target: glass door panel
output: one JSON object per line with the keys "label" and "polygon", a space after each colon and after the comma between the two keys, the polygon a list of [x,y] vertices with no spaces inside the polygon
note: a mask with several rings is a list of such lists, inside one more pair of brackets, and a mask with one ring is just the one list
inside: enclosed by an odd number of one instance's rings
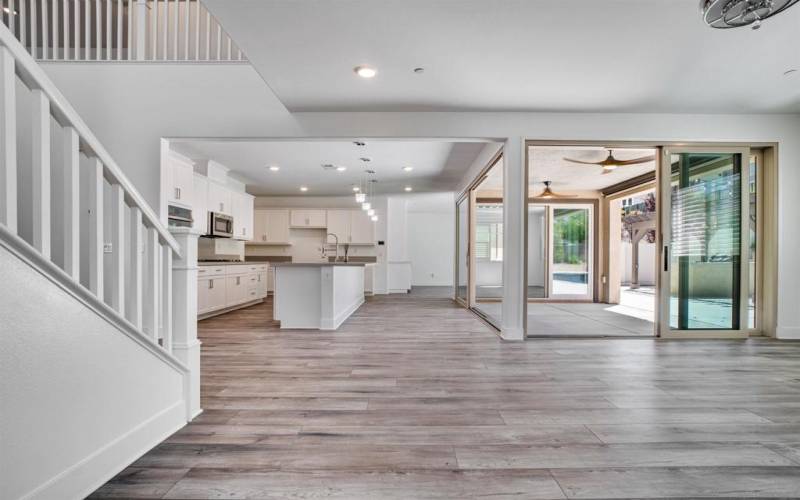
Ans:
{"label": "glass door panel", "polygon": [[528,271],[528,284],[527,297],[537,299],[546,298],[548,281],[548,218],[547,214],[548,210],[547,206],[528,204],[528,261],[527,265]]}
{"label": "glass door panel", "polygon": [[590,300],[592,296],[592,248],[591,244],[592,232],[592,215],[590,206],[552,206],[551,226],[550,259],[550,298],[584,299]]}
{"label": "glass door panel", "polygon": [[468,218],[469,208],[469,196],[466,196],[457,203],[457,239],[456,260],[457,264],[456,271],[456,299],[463,303],[463,305],[468,306],[469,282],[469,276],[468,272],[469,268],[469,222]]}
{"label": "glass door panel", "polygon": [[663,201],[667,209],[662,220],[664,235],[662,294],[668,298],[662,318],[662,334],[723,331],[736,335],[747,331],[747,314],[749,259],[749,218],[749,182],[742,182],[750,176],[744,160],[749,158],[749,150],[721,149],[717,150],[690,149],[686,150],[666,149],[661,179]]}

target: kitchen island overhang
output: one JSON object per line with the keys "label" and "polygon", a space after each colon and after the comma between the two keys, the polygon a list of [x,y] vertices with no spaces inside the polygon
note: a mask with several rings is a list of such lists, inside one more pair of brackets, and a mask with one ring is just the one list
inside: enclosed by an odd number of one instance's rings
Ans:
{"label": "kitchen island overhang", "polygon": [[295,262],[279,262],[274,264],[274,297],[273,318],[281,323],[281,329],[308,329],[335,330],[364,303],[364,263],[322,262],[299,263]]}

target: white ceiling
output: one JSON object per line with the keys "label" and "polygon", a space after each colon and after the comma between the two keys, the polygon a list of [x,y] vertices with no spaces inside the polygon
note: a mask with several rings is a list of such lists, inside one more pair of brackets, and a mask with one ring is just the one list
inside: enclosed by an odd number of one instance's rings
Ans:
{"label": "white ceiling", "polygon": [[[351,141],[201,141],[171,142],[171,148],[193,159],[212,159],[229,168],[233,176],[246,183],[248,192],[255,195],[272,196],[300,195],[307,196],[330,196],[353,195],[352,187],[365,178],[364,169],[375,170],[374,192],[381,194],[403,193],[406,186],[411,186],[414,192],[452,190],[485,144],[478,142],[422,141],[366,141],[366,146],[357,146]],[[347,167],[343,172],[323,169],[324,163]],[[276,172],[269,171],[269,165],[277,165],[281,169]],[[414,167],[411,172],[402,171],[405,166]],[[309,191],[302,193],[299,186],[307,186]],[[360,161],[362,157],[371,158],[369,162]]]}
{"label": "white ceiling", "polygon": [[[204,0],[281,101],[292,111],[389,110],[492,110],[713,113],[800,112],[800,71],[786,77],[783,72],[800,66],[800,6],[765,21],[761,29],[714,30],[703,25],[696,0],[346,0],[332,2],[328,0]],[[378,68],[378,76],[368,81],[355,76],[352,69],[362,63]],[[425,67],[424,74],[414,74],[414,67]]]}

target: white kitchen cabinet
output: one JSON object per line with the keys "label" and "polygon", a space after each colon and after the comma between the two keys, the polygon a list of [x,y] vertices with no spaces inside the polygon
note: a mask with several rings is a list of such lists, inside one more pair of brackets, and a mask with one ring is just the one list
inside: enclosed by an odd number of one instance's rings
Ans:
{"label": "white kitchen cabinet", "polygon": [[290,226],[294,228],[326,228],[326,210],[304,209],[300,209],[298,210],[291,210],[290,221]]}
{"label": "white kitchen cabinet", "polygon": [[[352,210],[327,210],[327,232],[337,236],[339,244],[349,243],[351,227]],[[328,243],[334,243],[336,241],[332,236],[328,236]]]}
{"label": "white kitchen cabinet", "polygon": [[254,214],[253,209],[254,197],[246,193],[231,192],[233,211],[233,238],[236,239],[248,241],[253,239],[253,232]]}
{"label": "white kitchen cabinet", "polygon": [[203,314],[207,312],[224,308],[227,304],[226,289],[226,276],[210,276],[208,277],[200,277],[198,280],[198,314]]}
{"label": "white kitchen cabinet", "polygon": [[242,305],[250,304],[266,297],[268,285],[268,271],[269,267],[267,263],[243,264],[229,265],[200,265],[198,271],[198,316],[207,317],[217,312],[225,312]]}
{"label": "white kitchen cabinet", "polygon": [[247,297],[248,283],[246,275],[238,275],[236,276],[227,276],[226,287],[226,306],[229,307],[237,305],[245,301],[246,297]]}
{"label": "white kitchen cabinet", "polygon": [[169,204],[175,204],[185,206],[191,206],[193,199],[193,179],[194,175],[193,168],[193,164],[187,160],[171,154],[169,161],[169,167],[166,172],[167,178],[167,198]]}
{"label": "white kitchen cabinet", "polygon": [[194,221],[192,227],[197,230],[201,231],[203,235],[208,234],[208,211],[207,207],[208,187],[208,182],[205,176],[194,174],[193,179],[192,208],[192,216]]}
{"label": "white kitchen cabinet", "polygon": [[[338,243],[343,244],[370,245],[374,244],[374,224],[364,210],[327,210],[327,232],[338,235]],[[327,243],[333,243],[334,239],[330,236]]]}
{"label": "white kitchen cabinet", "polygon": [[267,297],[268,291],[268,287],[267,283],[268,277],[268,271],[264,270],[256,273],[256,277],[257,281],[256,286],[257,298],[263,298]]}
{"label": "white kitchen cabinet", "polygon": [[262,244],[269,244],[288,245],[290,240],[289,236],[290,216],[289,210],[273,209],[258,209],[254,211],[254,236],[252,242]]}
{"label": "white kitchen cabinet", "polygon": [[228,215],[233,216],[232,191],[225,186],[213,181],[208,180],[207,210],[210,212],[216,212]]}
{"label": "white kitchen cabinet", "polygon": [[373,245],[375,241],[375,225],[365,211],[361,210],[352,210],[351,216],[349,244],[368,245]]}

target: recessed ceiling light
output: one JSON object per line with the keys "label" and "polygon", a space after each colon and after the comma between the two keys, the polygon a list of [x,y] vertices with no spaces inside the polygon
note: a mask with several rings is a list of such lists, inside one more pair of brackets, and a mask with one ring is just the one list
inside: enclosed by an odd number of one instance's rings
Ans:
{"label": "recessed ceiling light", "polygon": [[354,72],[359,76],[363,78],[367,78],[367,79],[375,77],[377,73],[377,70],[369,66],[365,65],[361,65],[354,68]]}
{"label": "recessed ceiling light", "polygon": [[299,188],[301,192],[306,192],[308,191],[308,187],[306,186],[302,186]]}
{"label": "recessed ceiling light", "polygon": [[407,192],[409,192],[413,190],[414,189],[410,186],[407,186],[403,189]]}
{"label": "recessed ceiling light", "polygon": [[370,162],[371,160],[371,158],[369,157],[360,157],[359,160],[363,162]]}
{"label": "recessed ceiling light", "polygon": [[343,166],[338,166],[337,165],[336,170],[340,172],[346,171],[347,167]]}
{"label": "recessed ceiling light", "polygon": [[276,165],[272,165],[268,167],[270,171],[275,172],[276,172],[280,170],[280,167]]}
{"label": "recessed ceiling light", "polygon": [[358,192],[360,191],[360,187],[358,186],[353,186],[352,189],[354,192]]}
{"label": "recessed ceiling light", "polygon": [[413,72],[417,74],[421,74],[424,73],[425,69],[426,68],[421,67],[417,67],[415,68],[414,68]]}
{"label": "recessed ceiling light", "polygon": [[401,169],[405,172],[409,172],[413,170],[415,168],[411,166],[405,166]]}
{"label": "recessed ceiling light", "polygon": [[792,69],[790,69],[784,72],[784,76],[789,76],[794,74],[798,72],[798,69],[794,68]]}
{"label": "recessed ceiling light", "polygon": [[353,144],[357,146],[362,147],[366,145],[366,143],[362,141],[353,141]]}

